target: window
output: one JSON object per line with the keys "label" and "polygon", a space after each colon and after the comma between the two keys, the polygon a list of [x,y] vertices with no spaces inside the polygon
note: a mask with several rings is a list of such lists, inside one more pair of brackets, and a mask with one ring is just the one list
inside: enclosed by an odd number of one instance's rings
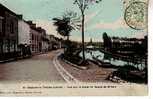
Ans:
{"label": "window", "polygon": [[36,51],[34,49],[34,45],[32,45],[32,51]]}
{"label": "window", "polygon": [[4,53],[7,53],[9,50],[9,44],[8,40],[4,40],[4,44],[2,45],[4,45],[3,49]]}
{"label": "window", "polygon": [[12,21],[10,24],[10,32],[13,33],[14,33],[14,23]]}
{"label": "window", "polygon": [[0,33],[2,33],[2,27],[3,21],[3,17],[0,16]]}
{"label": "window", "polygon": [[3,51],[3,41],[0,40],[0,55]]}
{"label": "window", "polygon": [[34,35],[32,33],[32,40],[34,40]]}

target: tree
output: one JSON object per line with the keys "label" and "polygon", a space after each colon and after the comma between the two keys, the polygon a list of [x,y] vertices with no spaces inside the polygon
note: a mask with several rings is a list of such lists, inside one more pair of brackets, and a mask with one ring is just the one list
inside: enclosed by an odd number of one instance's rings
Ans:
{"label": "tree", "polygon": [[54,25],[57,26],[57,29],[56,29],[58,33],[62,36],[67,37],[67,40],[69,40],[70,33],[73,29],[73,28],[70,24],[69,26],[70,20],[70,19],[65,17],[61,19],[59,18],[53,18],[54,22],[55,20]]}
{"label": "tree", "polygon": [[77,22],[76,21],[78,20],[77,15],[75,12],[71,11],[68,11],[64,13],[62,17],[58,18],[53,18],[54,24],[57,28],[58,29],[56,29],[58,33],[62,36],[67,37],[67,39],[65,43],[65,45],[68,47],[66,48],[70,48],[67,46],[70,46],[70,42],[69,37],[71,32],[77,28],[78,28],[78,25],[76,24]]}
{"label": "tree", "polygon": [[112,46],[111,38],[108,36],[106,32],[104,32],[103,35],[104,47],[106,50],[110,50]]}
{"label": "tree", "polygon": [[85,12],[89,7],[91,5],[95,3],[98,3],[103,0],[74,0],[74,4],[76,4],[80,10],[82,18],[82,23],[81,21],[82,25],[81,24],[82,28],[82,48],[83,54],[82,52],[83,56],[82,54],[83,58],[83,63],[85,60],[85,47],[84,40],[84,36],[85,30],[84,32],[85,28],[84,30],[85,20]]}
{"label": "tree", "polygon": [[71,34],[72,30],[75,30],[80,28],[81,27],[79,23],[80,23],[80,19],[81,18],[77,17],[77,13],[76,13],[72,11],[67,11],[61,16],[63,17],[53,18],[54,24],[57,28],[58,29],[56,29],[58,33],[62,36],[67,37],[67,40],[69,40],[70,32]]}

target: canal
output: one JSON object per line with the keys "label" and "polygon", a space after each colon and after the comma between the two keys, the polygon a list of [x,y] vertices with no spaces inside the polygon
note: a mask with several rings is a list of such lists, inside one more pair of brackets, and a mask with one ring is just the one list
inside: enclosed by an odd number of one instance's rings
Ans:
{"label": "canal", "polygon": [[[141,62],[143,63],[134,63],[127,61],[123,60],[120,58],[117,59],[110,55],[111,54],[103,53],[102,51],[98,50],[87,50],[86,49],[85,54],[86,59],[90,60],[94,60],[95,62],[95,59],[100,61],[104,63],[108,63],[115,66],[123,66],[130,65],[135,67],[139,69],[139,70],[143,70],[145,67],[145,63]],[[82,52],[78,55],[82,57]]]}

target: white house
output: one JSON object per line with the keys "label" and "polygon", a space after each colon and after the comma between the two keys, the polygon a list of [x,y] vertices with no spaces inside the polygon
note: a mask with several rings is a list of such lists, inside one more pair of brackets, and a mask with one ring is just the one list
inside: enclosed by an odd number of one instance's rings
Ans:
{"label": "white house", "polygon": [[25,22],[25,21],[21,19],[21,20],[18,21],[18,39],[19,45],[22,44],[30,45],[30,28],[29,24]]}

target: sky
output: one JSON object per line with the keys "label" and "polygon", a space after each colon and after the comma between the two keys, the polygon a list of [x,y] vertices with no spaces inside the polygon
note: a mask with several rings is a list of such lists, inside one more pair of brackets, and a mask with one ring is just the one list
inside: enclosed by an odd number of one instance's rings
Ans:
{"label": "sky", "polygon": [[[98,4],[96,4],[90,5],[89,10],[88,8],[86,12],[85,29],[85,41],[90,41],[91,38],[94,41],[102,41],[102,35],[105,31],[109,36],[130,37],[142,38],[147,34],[146,30],[136,30],[132,29],[126,25],[126,24],[123,17],[124,15],[124,11],[123,0],[101,0],[103,1]],[[74,0],[0,0],[0,3],[4,5],[8,8],[14,12],[18,14],[23,14],[23,18],[26,20],[33,20],[37,25],[42,27],[46,30],[48,34],[52,34],[56,36],[61,36],[56,32],[56,28],[53,24],[52,18],[53,20],[53,18],[62,16],[65,11],[73,11],[78,13],[79,15],[80,11],[76,5],[72,4]],[[77,30],[75,30],[71,32],[71,34],[70,39],[76,41],[81,41],[81,31]]]}

